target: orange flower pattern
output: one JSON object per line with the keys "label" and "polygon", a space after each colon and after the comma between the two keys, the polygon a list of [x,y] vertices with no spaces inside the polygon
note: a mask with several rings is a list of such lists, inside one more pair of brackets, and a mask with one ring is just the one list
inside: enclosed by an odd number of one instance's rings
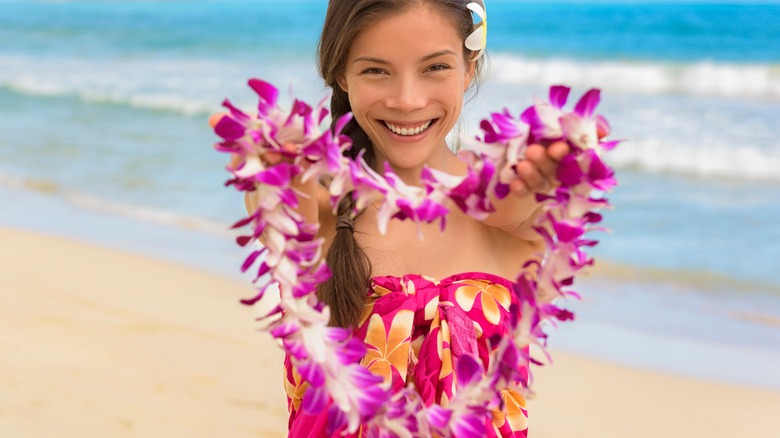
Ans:
{"label": "orange flower pattern", "polygon": [[385,321],[381,315],[373,314],[370,319],[365,342],[368,350],[361,363],[375,374],[383,376],[388,387],[394,374],[398,373],[399,377],[407,375],[407,366],[409,361],[410,337],[411,332],[409,329],[412,325],[414,312],[407,310],[401,310],[395,314],[391,321],[389,330],[386,330]]}
{"label": "orange flower pattern", "polygon": [[[466,273],[448,277],[439,282],[423,276],[409,275],[403,277],[385,276],[374,278],[369,289],[363,317],[354,332],[354,337],[365,340],[367,351],[361,363],[374,373],[384,378],[384,385],[394,391],[399,391],[410,383],[416,387],[423,401],[428,405],[435,403],[446,406],[456,391],[457,376],[453,366],[460,354],[469,353],[479,357],[487,369],[491,352],[488,340],[495,335],[505,335],[509,328],[509,309],[515,298],[510,290],[511,282],[500,277],[483,273]],[[300,408],[303,393],[307,385],[293,368],[290,359],[285,359],[287,378],[285,384],[290,410],[290,434],[303,431],[310,437],[328,437],[325,431],[327,410],[316,416],[305,414]],[[517,390],[505,390],[501,393],[505,409],[487,414],[485,422],[493,425],[487,429],[488,437],[527,437],[527,413],[525,400]],[[520,373],[527,377],[527,368]],[[359,432],[354,437],[363,436]]]}
{"label": "orange flower pattern", "polygon": [[456,300],[459,306],[467,312],[471,311],[478,297],[480,298],[480,307],[485,319],[490,323],[494,325],[498,324],[501,319],[502,315],[499,309],[499,305],[507,312],[511,303],[511,294],[507,288],[503,285],[484,280],[463,280],[460,287],[456,290]]}

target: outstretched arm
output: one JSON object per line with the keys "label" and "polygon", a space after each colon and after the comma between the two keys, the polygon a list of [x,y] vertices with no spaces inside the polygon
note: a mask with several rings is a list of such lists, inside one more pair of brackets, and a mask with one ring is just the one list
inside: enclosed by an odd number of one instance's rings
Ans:
{"label": "outstretched arm", "polygon": [[[314,224],[318,224],[321,222],[320,213],[320,204],[327,200],[327,195],[317,181],[312,180],[302,183],[299,174],[293,181],[292,185],[298,194],[298,206],[297,210],[304,218],[307,223]],[[248,214],[254,213],[257,209],[259,192],[255,191],[247,191],[245,194],[245,204]],[[226,113],[222,112],[212,115],[209,119],[209,124],[213,129]],[[232,155],[230,160],[229,167],[235,169],[243,164],[239,155]],[[276,164],[283,159],[281,155],[275,156],[268,154],[263,158],[271,165]]]}
{"label": "outstretched arm", "polygon": [[484,220],[485,224],[499,229],[525,240],[535,240],[541,237],[532,229],[536,217],[541,211],[540,206],[534,197],[537,192],[545,193],[557,185],[557,174],[560,160],[570,152],[568,144],[564,142],[555,142],[546,147],[538,144],[530,145],[526,152],[526,159],[521,161],[515,166],[517,177],[510,184],[510,195],[500,200],[493,198],[492,201],[497,209]]}

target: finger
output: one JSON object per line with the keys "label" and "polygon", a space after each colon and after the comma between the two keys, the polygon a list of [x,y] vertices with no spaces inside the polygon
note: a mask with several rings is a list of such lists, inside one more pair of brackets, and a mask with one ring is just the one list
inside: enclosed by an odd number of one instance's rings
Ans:
{"label": "finger", "polygon": [[530,192],[545,192],[552,188],[552,184],[539,170],[534,164],[527,160],[523,160],[516,165],[516,170],[519,178]]}
{"label": "finger", "polygon": [[221,113],[216,113],[210,116],[208,122],[212,130],[227,113],[225,112],[219,112]]}
{"label": "finger", "polygon": [[262,160],[269,165],[273,165],[277,164],[282,161],[284,157],[282,153],[277,151],[266,151],[262,156]]}
{"label": "finger", "polygon": [[548,146],[547,151],[547,155],[552,159],[559,162],[567,155],[571,152],[571,149],[567,142],[561,141],[557,141]]}
{"label": "finger", "polygon": [[236,169],[241,165],[243,161],[243,157],[241,155],[237,154],[231,154],[230,158],[229,167],[232,169]]}
{"label": "finger", "polygon": [[526,159],[532,163],[542,175],[545,178],[550,181],[556,180],[559,162],[549,156],[547,148],[536,144],[534,145],[530,145],[526,151]]}
{"label": "finger", "polygon": [[522,197],[532,194],[532,193],[521,179],[517,178],[509,182],[510,192],[517,196]]}

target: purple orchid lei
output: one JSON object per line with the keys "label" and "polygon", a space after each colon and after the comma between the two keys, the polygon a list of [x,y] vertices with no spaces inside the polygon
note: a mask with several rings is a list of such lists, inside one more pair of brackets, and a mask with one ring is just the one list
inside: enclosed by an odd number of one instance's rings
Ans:
{"label": "purple orchid lei", "polygon": [[[341,116],[332,130],[319,128],[328,113],[323,100],[315,108],[295,99],[290,112],[278,108],[278,89],[262,80],[251,79],[248,84],[260,97],[256,114],[244,112],[224,100],[228,113],[213,127],[220,139],[214,149],[239,157],[237,167],[227,167],[233,177],[226,183],[241,191],[259,191],[257,211],[234,224],[234,228],[250,227],[251,233],[236,239],[242,247],[263,236],[264,248],[249,252],[241,271],[256,270],[257,296],[241,301],[249,306],[258,302],[272,285],[278,285],[280,301],[264,318],[269,333],[282,344],[302,378],[310,383],[302,402],[303,411],[317,415],[329,404],[328,428],[353,433],[360,428],[370,437],[409,437],[437,435],[460,437],[485,435],[485,414],[501,405],[501,391],[512,388],[519,378],[522,363],[542,364],[528,354],[530,344],[545,348],[544,322],[572,320],[574,314],[551,303],[555,297],[580,296],[571,289],[576,273],[594,262],[584,249],[597,243],[584,237],[588,231],[597,230],[602,217],[597,211],[609,205],[603,194],[616,185],[612,169],[601,160],[601,153],[616,146],[618,141],[601,141],[610,132],[606,119],[593,113],[599,101],[599,90],[589,90],[570,112],[563,110],[570,88],[553,85],[548,101],[539,101],[515,118],[507,109],[481,122],[482,136],[471,142],[470,149],[459,154],[468,165],[466,176],[454,176],[426,167],[422,175],[423,187],[406,185],[387,165],[382,176],[369,167],[360,155],[355,161],[343,155],[351,146],[351,139],[340,133],[352,115]],[[439,221],[444,229],[448,199],[469,215],[481,220],[493,211],[490,196],[500,199],[509,195],[509,183],[515,177],[514,168],[530,144],[566,140],[572,151],[561,161],[557,177],[561,184],[549,193],[535,194],[542,207],[535,229],[546,241],[546,253],[521,266],[512,290],[519,304],[511,310],[511,335],[490,341],[496,346],[487,371],[477,358],[464,354],[457,362],[458,390],[447,406],[425,406],[413,387],[394,394],[380,386],[382,379],[359,364],[366,351],[362,341],[352,338],[350,330],[329,326],[330,309],[316,298],[316,286],[331,276],[322,256],[323,240],[318,238],[316,225],[307,224],[296,210],[299,198],[292,181],[329,181],[327,188],[334,211],[341,198],[353,190],[358,211],[373,203],[379,203],[378,228],[384,234],[391,219],[412,220],[419,224]]]}

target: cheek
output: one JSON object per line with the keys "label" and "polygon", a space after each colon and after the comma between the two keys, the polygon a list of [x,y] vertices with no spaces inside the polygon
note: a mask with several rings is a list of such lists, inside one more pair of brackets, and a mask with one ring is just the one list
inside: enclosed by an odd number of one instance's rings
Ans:
{"label": "cheek", "polygon": [[349,96],[350,105],[353,113],[356,117],[361,118],[365,117],[365,112],[370,108],[371,102],[371,94],[363,87],[352,87]]}

